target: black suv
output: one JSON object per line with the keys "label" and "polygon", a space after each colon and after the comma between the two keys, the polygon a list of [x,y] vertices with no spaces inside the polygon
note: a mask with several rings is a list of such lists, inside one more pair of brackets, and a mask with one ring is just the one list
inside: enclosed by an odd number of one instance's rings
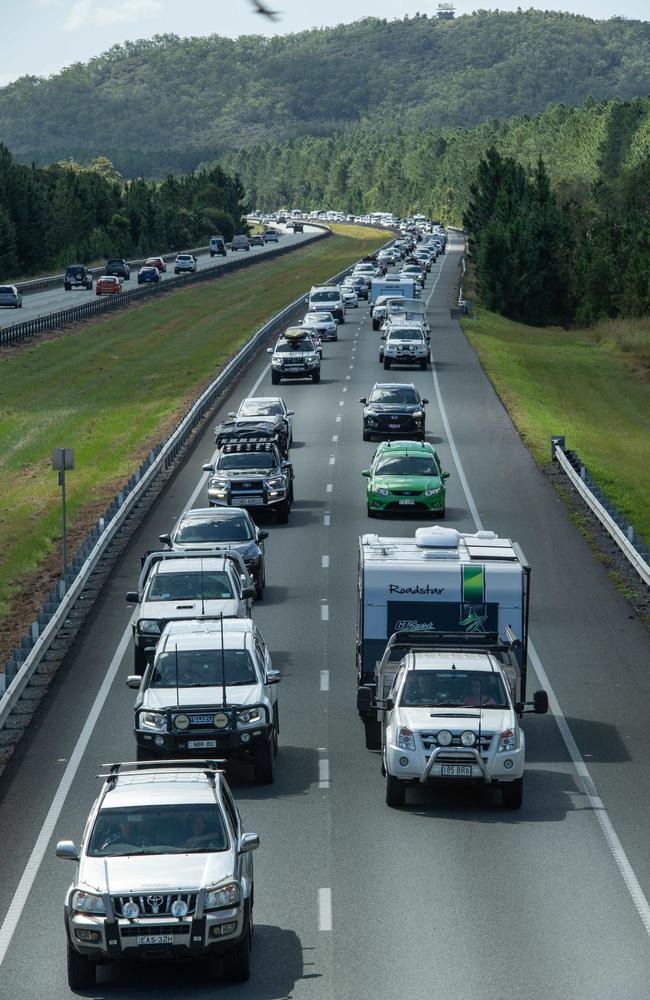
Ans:
{"label": "black suv", "polygon": [[197,552],[204,548],[210,550],[225,548],[239,552],[255,585],[255,596],[257,600],[262,600],[265,583],[265,562],[264,541],[268,536],[268,532],[257,527],[247,510],[240,508],[211,507],[186,510],[179,518],[171,532],[159,535],[159,541],[176,551],[190,549]]}
{"label": "black suv", "polygon": [[300,327],[288,328],[277,342],[274,349],[268,347],[267,352],[272,354],[271,363],[271,376],[272,384],[279,384],[282,378],[295,378],[304,379],[309,378],[315,383],[320,382],[320,356],[314,343],[306,329]]}
{"label": "black suv", "polygon": [[404,435],[409,439],[425,440],[425,415],[424,408],[428,401],[422,398],[413,383],[375,383],[369,397],[363,397],[358,401],[364,404],[363,419],[363,441],[369,441],[376,437],[397,437]]}
{"label": "black suv", "polygon": [[70,290],[74,287],[81,286],[90,291],[93,286],[93,276],[91,271],[83,264],[72,264],[67,267],[64,276],[64,290]]}
{"label": "black suv", "polygon": [[128,263],[123,259],[109,259],[106,264],[104,271],[104,275],[115,276],[125,279],[123,280],[130,280],[130,268]]}
{"label": "black suv", "polygon": [[294,497],[293,482],[294,476],[292,463],[283,458],[277,445],[271,441],[244,440],[237,443],[225,444],[220,451],[216,464],[203,464],[203,470],[212,473],[208,486],[208,498],[210,506],[246,507],[277,512],[278,523],[286,523]]}

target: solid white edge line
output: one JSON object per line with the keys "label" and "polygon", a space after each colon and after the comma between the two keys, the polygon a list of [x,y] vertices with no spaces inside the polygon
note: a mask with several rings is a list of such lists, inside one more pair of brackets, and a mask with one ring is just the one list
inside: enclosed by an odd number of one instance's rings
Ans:
{"label": "solid white edge line", "polygon": [[318,888],[318,925],[319,931],[332,931],[332,892],[330,888]]}
{"label": "solid white edge line", "polygon": [[3,962],[49,844],[93,732],[123,658],[131,641],[131,620],[119,643],[76,744],[35,843],[0,929],[0,967]]}
{"label": "solid white edge line", "polygon": [[[612,856],[619,870],[647,934],[650,938],[650,905],[622,845],[583,758],[540,659],[529,637],[530,658],[539,681],[547,692],[552,713],[574,768],[579,785],[588,799]],[[451,451],[476,529],[481,531],[483,526],[465,475],[447,416],[434,364],[432,362],[432,377],[438,405]],[[429,304],[446,259],[446,255],[439,273],[426,303]]]}

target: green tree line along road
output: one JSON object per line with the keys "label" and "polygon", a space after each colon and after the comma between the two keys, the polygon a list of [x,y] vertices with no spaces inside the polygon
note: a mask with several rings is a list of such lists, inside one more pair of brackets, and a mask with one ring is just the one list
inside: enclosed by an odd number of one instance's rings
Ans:
{"label": "green tree line along road", "polygon": [[[356,23],[268,38],[262,36],[186,38],[169,35],[117,45],[85,64],[77,63],[45,79],[27,75],[0,90],[0,137],[22,162],[46,164],[71,156],[82,162],[106,154],[124,176],[165,176],[169,171],[189,172],[200,162],[259,141],[279,142],[295,136],[329,136],[343,129],[353,135],[360,125],[390,138],[397,128],[405,132],[478,125],[481,121],[542,112],[549,104],[577,105],[587,96],[627,100],[650,93],[647,23],[619,18],[601,21],[555,11],[481,11],[446,22],[420,15],[392,21],[369,17]],[[104,123],[111,121],[110,138]]]}
{"label": "green tree line along road", "polygon": [[141,178],[123,183],[106,158],[100,158],[85,168],[69,163],[33,168],[18,164],[4,145],[0,144],[0,281],[63,267],[72,262],[86,263],[110,256],[135,258],[206,243],[211,234],[220,232],[229,241],[235,230],[240,231],[245,204],[244,191],[239,181],[217,166],[178,178],[170,176],[160,183],[146,182]]}

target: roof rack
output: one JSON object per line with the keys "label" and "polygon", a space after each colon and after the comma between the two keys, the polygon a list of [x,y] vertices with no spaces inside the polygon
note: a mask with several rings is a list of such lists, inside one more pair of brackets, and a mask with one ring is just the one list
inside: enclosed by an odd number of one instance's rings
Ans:
{"label": "roof rack", "polygon": [[250,438],[233,442],[226,442],[221,446],[224,453],[229,454],[238,452],[257,451],[263,452],[268,451],[275,442],[271,440],[261,440]]}
{"label": "roof rack", "polygon": [[196,759],[186,758],[165,760],[107,763],[99,765],[100,769],[106,769],[108,773],[101,773],[95,776],[107,782],[110,786],[114,786],[120,775],[131,775],[144,772],[166,774],[170,768],[181,768],[188,773],[203,773],[213,785],[215,775],[223,772],[223,768],[226,763],[226,759]]}

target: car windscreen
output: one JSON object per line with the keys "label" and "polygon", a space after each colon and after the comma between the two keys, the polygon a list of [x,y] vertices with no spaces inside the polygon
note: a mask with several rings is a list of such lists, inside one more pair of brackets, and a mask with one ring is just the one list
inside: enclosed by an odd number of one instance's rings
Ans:
{"label": "car windscreen", "polygon": [[254,399],[249,401],[243,401],[239,408],[239,416],[266,416],[281,415],[283,412],[282,406],[280,402],[261,402]]}
{"label": "car windscreen", "polygon": [[123,259],[112,259],[108,260],[106,265],[107,267],[116,266],[121,266],[123,267],[125,263]]}
{"label": "car windscreen", "polygon": [[415,390],[405,385],[404,387],[387,389],[374,389],[369,398],[369,403],[400,404],[416,404],[418,401]]}
{"label": "car windscreen", "polygon": [[458,670],[416,670],[409,673],[404,683],[400,700],[400,705],[408,707],[465,707],[508,708],[509,704],[500,677],[496,674]]}
{"label": "car windscreen", "polygon": [[167,573],[163,571],[156,573],[151,580],[144,596],[144,601],[155,602],[186,600],[224,600],[233,598],[233,592],[231,582],[226,572],[206,569],[203,573],[194,571]]}
{"label": "car windscreen", "polygon": [[438,471],[432,458],[428,456],[404,456],[387,457],[380,460],[375,467],[375,474],[380,476],[393,475],[424,476],[437,476]]}
{"label": "car windscreen", "polygon": [[333,322],[332,314],[328,312],[315,312],[311,313],[308,313],[303,320],[303,324],[309,325],[313,323],[329,323]]}
{"label": "car windscreen", "polygon": [[174,544],[188,544],[225,541],[234,542],[246,541],[253,538],[253,533],[247,518],[243,515],[237,516],[217,517],[204,520],[192,519],[182,522],[174,536]]}
{"label": "car windscreen", "polygon": [[266,471],[274,468],[276,463],[273,453],[269,452],[241,452],[221,455],[215,468],[219,471],[255,470]]}
{"label": "car windscreen", "polygon": [[[89,842],[87,853],[89,857],[123,857],[136,855],[178,854],[220,852],[228,849],[228,838],[222,816],[216,803],[180,803],[102,809],[97,816]],[[125,901],[131,898],[127,893]]]}
{"label": "car windscreen", "polygon": [[400,328],[389,331],[388,340],[415,341],[422,342],[423,338],[422,332],[419,330],[413,330],[408,328],[398,329]]}
{"label": "car windscreen", "polygon": [[310,297],[310,302],[332,302],[337,300],[341,297],[338,289],[334,290],[326,290],[312,293]]}
{"label": "car windscreen", "polygon": [[12,286],[0,286],[0,294],[8,295],[12,295],[14,294],[14,290]]}
{"label": "car windscreen", "polygon": [[304,339],[292,341],[282,341],[277,344],[275,350],[276,353],[294,353],[298,352],[307,353],[313,353],[314,349],[313,343],[306,336]]}
{"label": "car windscreen", "polygon": [[202,650],[169,650],[157,655],[152,675],[151,687],[176,687],[178,674],[178,687],[200,687],[224,685],[224,668],[226,686],[243,686],[256,684],[258,680],[253,662],[248,651],[243,649],[228,649],[214,648]]}

